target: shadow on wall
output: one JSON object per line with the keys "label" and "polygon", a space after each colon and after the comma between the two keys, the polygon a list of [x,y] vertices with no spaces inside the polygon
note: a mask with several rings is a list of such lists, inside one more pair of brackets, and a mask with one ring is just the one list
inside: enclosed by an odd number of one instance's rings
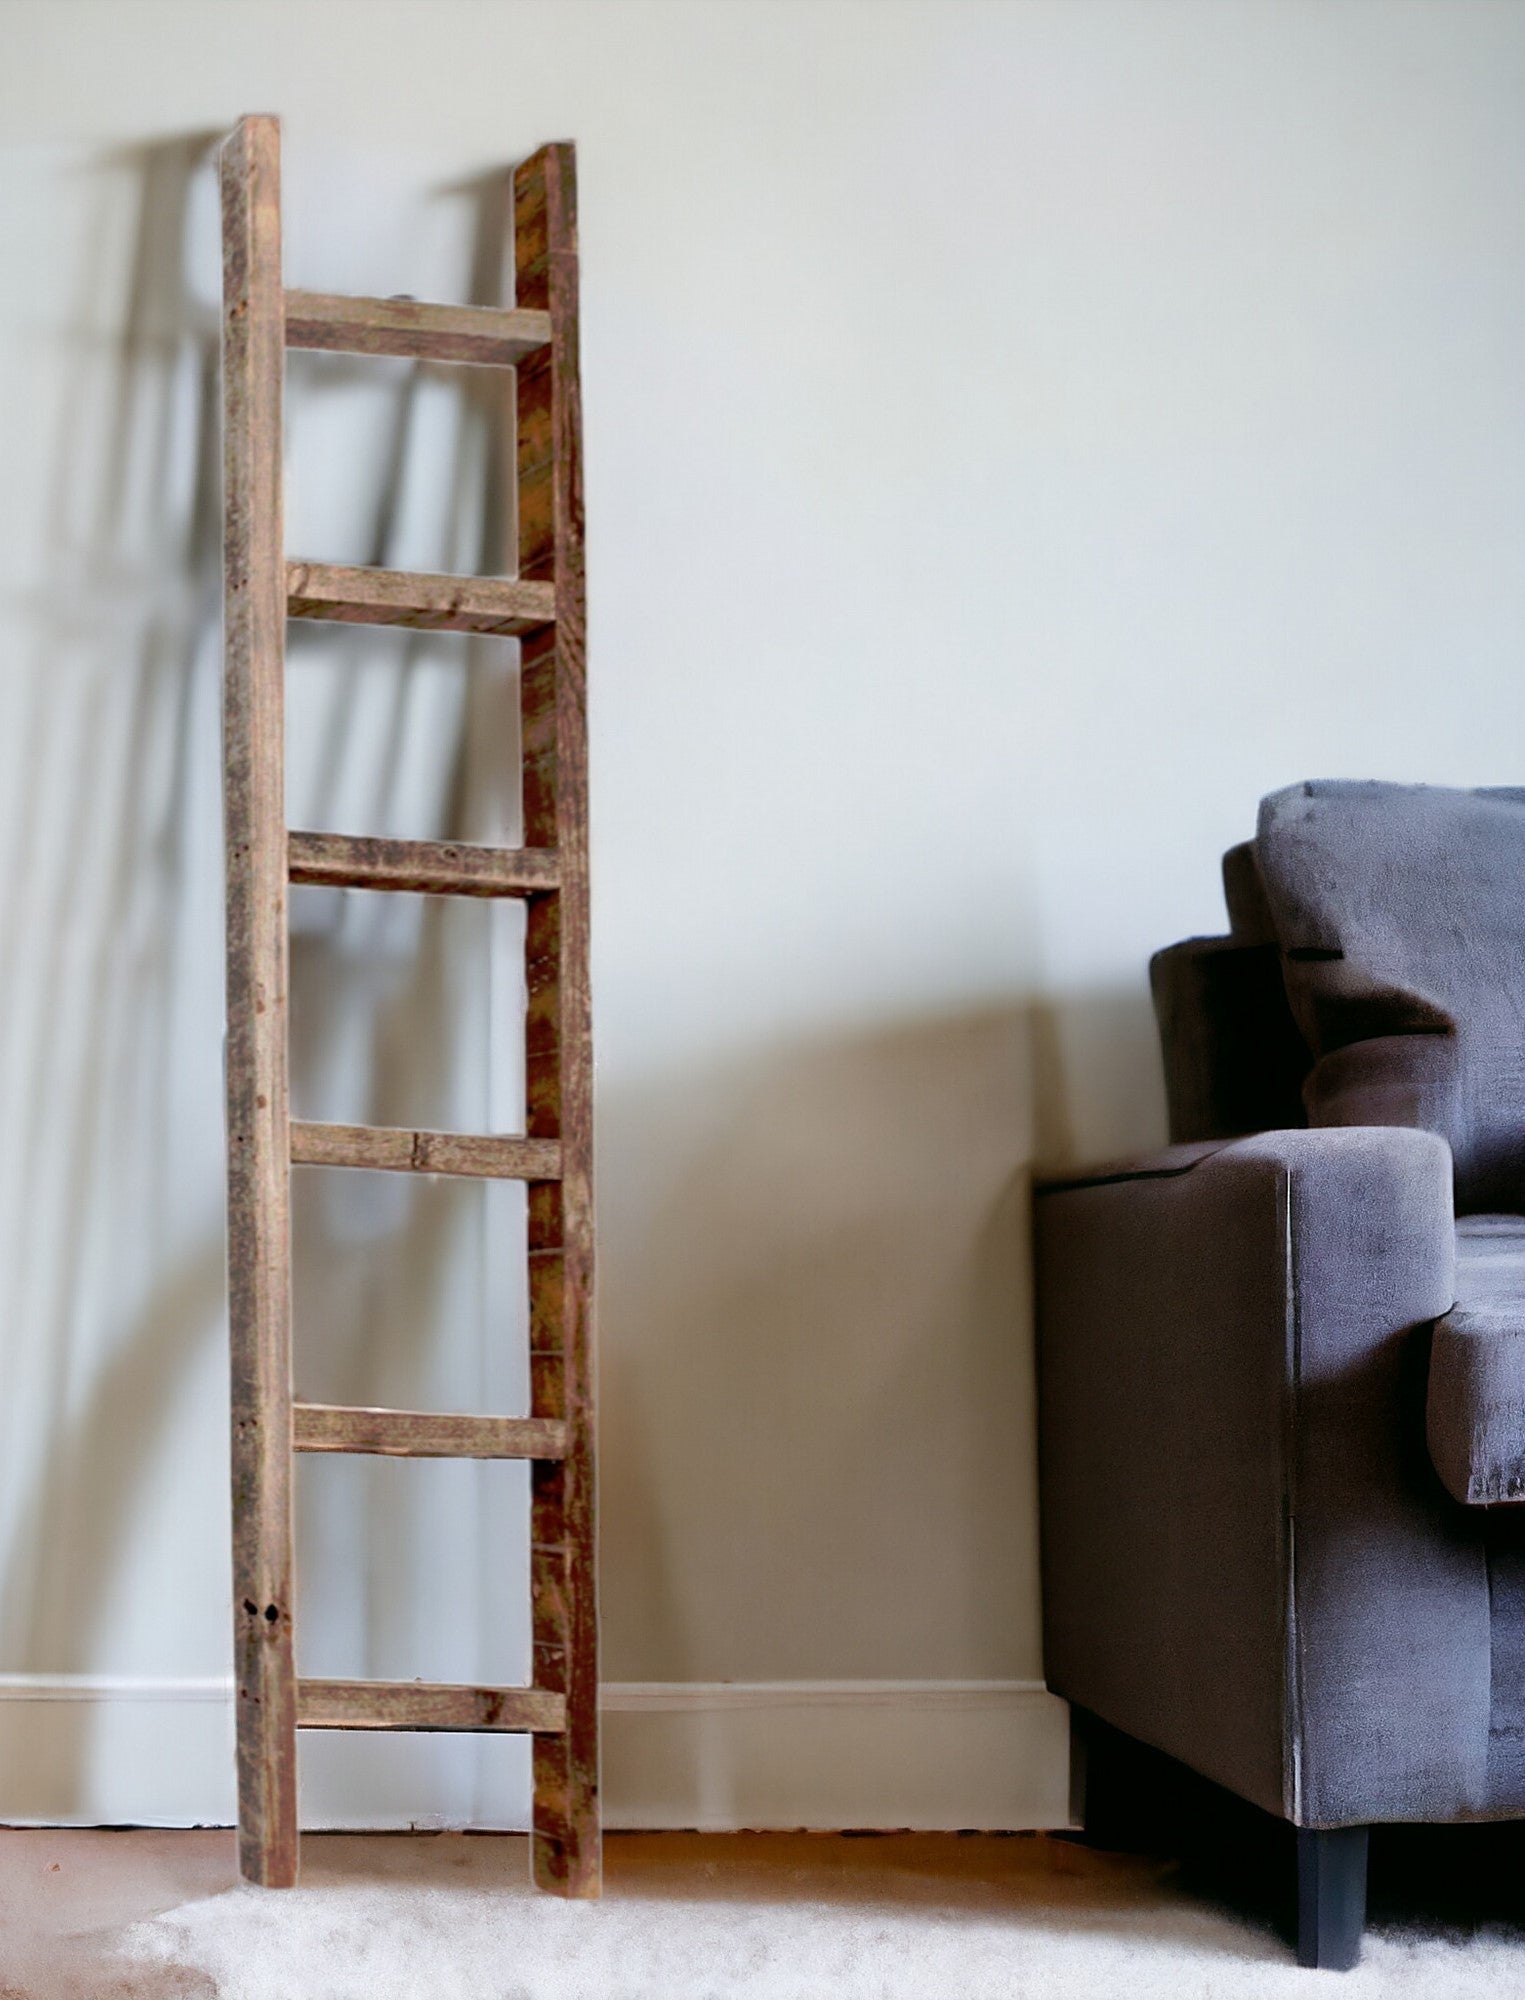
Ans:
{"label": "shadow on wall", "polygon": [[[174,1679],[227,1671],[229,1630],[221,1041],[222,925],[219,755],[221,560],[214,134],[188,136],[76,162],[45,161],[30,196],[62,213],[56,267],[74,274],[52,297],[46,353],[35,343],[39,402],[51,391],[40,554],[24,594],[6,604],[0,972],[7,997],[0,1054],[8,1145],[0,1166],[0,1673]],[[373,897],[370,919],[351,919],[340,898],[312,898],[298,915],[292,1093],[299,1113],[384,1118],[400,1102],[424,1123],[518,1123],[518,1053],[489,1061],[492,1016],[512,1017],[515,914]],[[296,1291],[308,1371],[356,1399],[510,1407],[523,1378],[515,1340],[489,1356],[487,1331],[522,1321],[522,1301],[489,1280],[504,1262],[492,1242],[513,1227],[514,1190],[375,1190],[381,1177],[304,1175],[299,1186]],[[513,660],[506,646],[318,632],[292,651],[302,817],[317,827],[512,838]],[[344,1654],[335,1671],[429,1671],[440,1589],[468,1613],[452,1622],[455,1677],[513,1676],[527,1613],[498,1614],[503,1574],[527,1569],[526,1528],[487,1512],[474,1466],[430,1488],[409,1536],[391,1488],[373,1512],[366,1557],[366,1477],[304,1525],[308,1636]],[[504,524],[482,509],[484,460],[502,412],[460,371],[391,369],[378,384],[393,425],[386,493],[359,494],[341,529],[356,559],[499,568]],[[88,1730],[38,1750],[47,1768],[21,1768],[9,1739],[1,1813],[17,1798],[65,1818],[92,1809]],[[496,297],[506,195],[501,178],[429,198],[454,204],[476,227],[470,296]],[[288,413],[342,400],[345,366],[289,384]],[[399,546],[425,515],[438,524],[429,552]]]}
{"label": "shadow on wall", "polygon": [[[604,1672],[614,1680],[1026,1678],[1040,1674],[1028,1210],[1033,1160],[1059,1166],[1073,1157],[1060,1031],[1049,1005],[1014,1005],[939,1016],[600,1094]],[[1114,1029],[1135,1041],[1140,1001],[1130,994],[1075,1003],[1088,1040]]]}
{"label": "shadow on wall", "polygon": [[[12,610],[24,626],[23,671],[9,695],[13,780],[7,804],[0,933],[7,1147],[0,1197],[5,1381],[0,1619],[5,1669],[49,1673],[95,1667],[113,1624],[131,1653],[147,1620],[132,1617],[130,1544],[144,1530],[146,1489],[166,1484],[161,1459],[217,1334],[223,1286],[221,1213],[194,1189],[216,1134],[186,1115],[209,1067],[181,1060],[187,1019],[209,991],[196,949],[196,906],[206,901],[206,788],[194,767],[216,702],[216,656],[206,646],[219,603],[215,325],[190,300],[184,262],[189,191],[210,141],[197,135],[109,155],[97,164],[78,299],[68,316],[55,472],[47,499],[47,566],[35,601]],[[101,337],[100,274],[114,230],[128,228],[133,242],[117,326]],[[44,1779],[64,1813],[79,1796],[79,1775],[52,1764]],[[20,1795],[41,1774],[12,1772]]]}
{"label": "shadow on wall", "polygon": [[[80,296],[67,302],[44,575],[19,608],[23,671],[7,690],[0,916],[6,1151],[0,1170],[0,1672],[176,1677],[225,1673],[229,1654],[221,1103],[220,562],[215,214],[207,134],[100,159],[81,208]],[[1139,993],[972,1009],[604,1086],[599,1098],[606,1674],[613,1679],[1021,1678],[1039,1673],[1027,1227],[1030,1161],[1063,1162],[1093,1147],[1098,1094],[1140,1072],[1148,1013]],[[297,1115],[511,1130],[522,1120],[520,914],[503,907],[305,892],[293,908],[293,1098]],[[508,1410],[524,1406],[522,1208],[518,1190],[303,1171],[296,1200],[297,1384],[314,1398]],[[305,1469],[298,1520],[305,1671],[518,1679],[527,1667],[527,1523],[492,1468],[338,1464]],[[516,838],[513,653],[492,641],[319,629],[292,635],[290,814],[296,824],[418,837]],[[373,363],[363,391],[388,428],[382,495],[357,488],[332,559],[498,570],[505,524],[476,502],[502,413],[480,381]],[[0,1788],[62,1818],[91,1810],[84,1731]],[[470,297],[499,297],[504,182],[496,177],[441,195],[473,216]],[[302,356],[289,381],[292,431],[362,381],[344,359]],[[601,967],[604,1001],[618,1005],[620,967]],[[342,1819],[348,1780],[334,1779],[326,1810]]]}

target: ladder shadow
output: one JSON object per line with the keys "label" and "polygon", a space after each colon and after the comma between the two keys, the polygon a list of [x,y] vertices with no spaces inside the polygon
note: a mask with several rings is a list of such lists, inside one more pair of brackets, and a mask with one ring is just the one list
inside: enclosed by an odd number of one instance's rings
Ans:
{"label": "ladder shadow", "polygon": [[[218,732],[221,568],[214,134],[195,133],[93,156],[85,168],[88,251],[56,341],[66,369],[36,585],[8,609],[28,624],[27,666],[12,703],[15,779],[0,802],[0,990],[7,992],[0,1070],[10,1144],[0,1162],[0,1355],[10,1387],[0,1411],[0,1671],[56,1677],[101,1667],[176,1677],[225,1665],[231,1612],[172,1597],[179,1576],[226,1575],[226,1422],[186,1439],[186,1398],[225,1404],[225,1318],[220,1061],[222,948]],[[436,634],[407,643],[366,792],[381,820],[419,794],[409,732],[427,710],[433,768],[423,807],[455,832],[460,818],[505,816],[493,771],[516,770],[517,709],[507,648],[452,638],[457,696],[441,699]],[[438,901],[414,917],[429,951],[366,1015],[358,1065],[376,1096],[448,1088],[461,1054],[445,1023],[462,984]],[[481,487],[485,384],[470,383],[457,450],[414,461],[423,370],[398,381],[391,471],[370,528],[372,560],[383,560],[410,479],[441,495],[447,546],[501,569],[502,518],[473,515],[463,495]],[[371,1264],[407,1275],[414,1345],[440,1322],[451,1251],[471,1254],[488,1232],[480,1216],[464,1234],[444,1192],[429,1186]],[[7,1793],[42,1798],[38,1817],[89,1813],[96,1778],[88,1730],[7,1743]],[[350,998],[331,908],[294,947],[295,971],[317,989],[318,1032],[292,1054],[298,1101],[336,1059],[322,1016]],[[502,182],[479,188],[475,286],[491,297],[493,225],[503,217]],[[320,1355],[327,1334],[349,1341],[358,1367],[386,1361],[354,1300],[348,1326],[307,1326]],[[218,1496],[173,1527],[164,1468],[173,1439],[180,1490]],[[317,788],[336,791],[345,715],[341,685]],[[299,1243],[298,1288],[324,1249],[322,1228]],[[389,1610],[377,1600],[366,1615],[386,1643]],[[153,1590],[143,1597],[145,1535]]]}
{"label": "ladder shadow", "polygon": [[[193,203],[213,135],[194,133],[96,155],[87,165],[91,252],[57,341],[67,372],[37,588],[13,609],[31,631],[13,743],[20,779],[11,796],[0,885],[0,988],[9,996],[2,1041],[11,1167],[0,1189],[10,1425],[4,1457],[11,1474],[0,1510],[0,1655],[6,1670],[58,1675],[94,1662],[120,1604],[124,1557],[187,1378],[217,1346],[223,1230],[216,1208],[186,1213],[184,1155],[216,1144],[216,1124],[190,1120],[177,1064],[186,1007],[198,980],[195,904],[207,864],[196,769],[216,700],[215,661],[207,649],[219,605],[216,312],[194,294],[187,257]],[[61,1814],[87,1800],[85,1731],[50,1740],[47,1773],[11,1770],[22,1794],[42,1775]],[[128,210],[131,241],[120,320],[101,334],[101,282]]]}
{"label": "ladder shadow", "polygon": [[[222,1363],[221,921],[216,743],[219,565],[215,306],[195,293],[185,247],[208,138],[197,134],[99,158],[101,181],[130,186],[136,216],[125,328],[98,348],[90,283],[70,313],[77,384],[61,436],[24,693],[0,884],[0,986],[9,996],[0,1061],[11,1145],[0,1165],[0,1358],[10,1383],[0,1429],[0,1661],[8,1671],[76,1672],[129,1617],[138,1647],[168,1607],[130,1602],[128,1557],[179,1400],[198,1371]],[[1078,1145],[1036,1008],[1016,1000],[811,1043],[600,1092],[607,1671],[611,1678],[809,1677],[827,1670],[808,1633],[835,1634],[831,1674],[950,1671],[915,1652],[932,1628],[892,1617],[859,1580],[883,1568],[886,1520],[902,1525],[888,1569],[913,1585],[939,1558],[897,1484],[896,1444],[938,1471],[933,1519],[984,1523],[939,1582],[975,1655],[1010,1661],[1028,1644],[1030,1489],[998,1456],[1026,1426],[1024,1162]],[[359,1078],[363,1097],[345,1115],[406,1118],[492,1049],[489,1027],[470,1051],[447,1023],[469,988],[441,901],[375,897],[372,903],[424,903],[397,921],[396,975],[366,986],[353,969],[374,940],[327,903],[293,943],[305,1017],[292,1060],[298,1108],[333,1076]],[[306,1198],[296,1261],[299,1368],[399,1375],[452,1301],[446,1252],[485,1244],[508,1214],[487,1204],[464,1232],[439,1186],[410,1188],[404,1209],[371,1211],[359,1291],[312,1293],[354,1220]],[[501,774],[518,766],[513,676],[501,646],[451,639],[461,693],[438,729],[421,833],[514,837]],[[414,476],[459,497],[478,481],[486,383],[470,379],[457,451],[419,467],[410,446],[426,375],[400,387],[394,474],[376,512],[372,547],[384,557]],[[411,799],[414,696],[440,658],[422,636],[406,642],[364,797],[383,830]],[[507,233],[497,177],[476,186],[482,224],[470,295],[489,301]],[[506,520],[461,504],[447,537],[502,570]],[[405,1508],[384,1497],[347,1521],[410,1550],[404,1583],[441,1554],[402,1537]],[[377,1661],[408,1623],[362,1581],[358,1630]],[[318,793],[338,787],[348,674],[328,714]],[[333,1547],[304,1540],[301,1561],[321,1591],[337,1574]],[[87,1795],[84,1735],[73,1766],[48,1773],[60,1800]],[[940,1150],[915,1152],[913,1108],[940,1122]],[[484,1284],[509,1349],[515,1303]],[[486,1596],[496,1526],[474,1526]],[[115,244],[115,194],[99,203],[102,250]],[[716,1584],[736,1616],[716,1640]],[[209,1449],[225,1494],[225,1428]],[[950,1103],[966,1120],[956,1145],[945,1128]],[[488,999],[517,1022],[517,994]],[[501,1096],[519,1087],[506,1050]],[[505,1379],[484,1359],[483,1392]]]}

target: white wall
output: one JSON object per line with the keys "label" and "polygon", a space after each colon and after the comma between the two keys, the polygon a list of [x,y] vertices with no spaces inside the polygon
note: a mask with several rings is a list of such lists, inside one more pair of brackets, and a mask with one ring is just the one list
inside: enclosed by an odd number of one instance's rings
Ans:
{"label": "white wall", "polygon": [[[632,1821],[1045,1824],[1066,1813],[1062,1712],[1040,1695],[1025,1218],[1031,1164],[1125,1150],[1163,1133],[1143,964],[1158,943],[1220,923],[1215,863],[1269,787],[1309,774],[1516,782],[1525,710],[1525,11],[1471,1],[1087,0],[1087,4],[469,4],[11,0],[0,89],[0,379],[7,461],[0,485],[0,1117],[0,1670],[0,1815],[171,1817],[226,1811],[227,1596],[221,1293],[215,546],[206,367],[217,254],[199,138],[255,108],[284,116],[292,282],[448,297],[480,288],[481,178],[553,135],[578,139],[583,203],[602,1254],[605,1653],[612,1813]],[[320,1466],[302,1489],[305,1661],[311,1671],[514,1673],[523,1655],[522,1533],[503,1469]],[[312,1394],[513,1398],[512,1196],[360,1186],[304,1197],[298,1336]],[[512,1102],[513,938],[503,917],[372,918],[319,903],[301,919],[300,1110],[471,1124]],[[338,638],[293,655],[293,818],[402,832],[508,833],[509,668],[501,656]],[[430,381],[292,369],[292,552],[472,563],[479,410]],[[516,1750],[428,1741],[308,1752],[314,1818],[514,1821],[525,1801]]]}

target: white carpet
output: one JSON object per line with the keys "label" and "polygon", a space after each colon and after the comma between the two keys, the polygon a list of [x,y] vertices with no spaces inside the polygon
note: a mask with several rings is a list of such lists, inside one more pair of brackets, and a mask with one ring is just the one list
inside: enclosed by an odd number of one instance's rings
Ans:
{"label": "white carpet", "polygon": [[235,1887],[175,1904],[139,1921],[56,1936],[15,1983],[0,1988],[12,2000],[531,2000],[1083,2000],[1234,2000],[1321,1993],[1329,2000],[1389,1995],[1415,2000],[1509,2000],[1525,1993],[1525,1931],[1448,1935],[1374,1931],[1359,1970],[1345,1975],[1299,1972],[1282,1940],[1180,1894],[1169,1871],[1040,1840],[833,1840],[830,1836],[722,1837],[631,1839],[614,1862],[603,1902],[567,1905],[528,1889],[522,1841],[473,1838],[309,1839],[301,1889],[276,1895]]}

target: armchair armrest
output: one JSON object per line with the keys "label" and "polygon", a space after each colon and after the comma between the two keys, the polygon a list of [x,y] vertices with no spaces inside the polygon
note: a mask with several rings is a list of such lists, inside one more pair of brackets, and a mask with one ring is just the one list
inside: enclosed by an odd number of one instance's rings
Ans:
{"label": "armchair armrest", "polygon": [[1424,1404],[1428,1327],[1454,1299],[1454,1231],[1449,1148],[1434,1134],[1388,1127],[1291,1130],[1186,1148],[1049,1185],[1037,1199],[1037,1283],[1046,1661],[1057,1691],[1271,1810],[1310,1826],[1477,1810],[1486,1793],[1489,1607],[1481,1542],[1461,1531],[1425,1453]]}

